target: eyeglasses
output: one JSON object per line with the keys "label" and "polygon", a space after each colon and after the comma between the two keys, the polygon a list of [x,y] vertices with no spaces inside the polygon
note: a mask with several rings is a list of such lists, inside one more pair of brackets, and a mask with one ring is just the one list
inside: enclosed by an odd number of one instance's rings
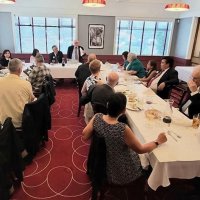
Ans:
{"label": "eyeglasses", "polygon": [[192,80],[196,81],[194,80],[200,80],[200,77],[192,77]]}

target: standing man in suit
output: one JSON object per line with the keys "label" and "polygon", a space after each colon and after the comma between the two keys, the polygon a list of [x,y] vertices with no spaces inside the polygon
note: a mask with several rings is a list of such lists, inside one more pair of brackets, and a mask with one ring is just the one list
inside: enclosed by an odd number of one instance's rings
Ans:
{"label": "standing man in suit", "polygon": [[84,48],[81,46],[79,46],[79,42],[78,40],[74,40],[73,45],[68,47],[67,56],[68,59],[71,59],[76,60],[82,63],[83,61],[83,56],[85,55]]}
{"label": "standing man in suit", "polygon": [[49,54],[49,63],[62,63],[63,55],[64,54],[60,51],[59,51],[57,46],[55,45],[53,45],[52,48],[53,52]]}
{"label": "standing man in suit", "polygon": [[161,61],[161,72],[156,75],[150,82],[149,86],[153,91],[157,93],[157,95],[164,99],[166,99],[169,97],[169,93],[173,85],[178,85],[179,81],[178,77],[178,73],[174,68],[173,66],[174,62],[173,58],[169,56],[165,56],[167,57],[163,57]]}
{"label": "standing man in suit", "polygon": [[195,67],[192,73],[192,77],[190,81],[188,82],[188,86],[191,92],[189,100],[184,104],[181,110],[183,112],[186,114],[192,119],[194,114],[196,114],[200,113],[200,65],[199,65]]}

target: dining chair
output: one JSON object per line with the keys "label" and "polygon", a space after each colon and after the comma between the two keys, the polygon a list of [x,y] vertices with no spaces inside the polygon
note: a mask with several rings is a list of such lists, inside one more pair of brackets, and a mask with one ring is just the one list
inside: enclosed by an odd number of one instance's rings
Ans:
{"label": "dining chair", "polygon": [[187,88],[180,84],[179,85],[173,86],[171,90],[169,95],[169,99],[173,99],[174,100],[173,107],[178,108],[181,106],[184,101],[187,101],[185,100],[189,97],[188,94],[189,94]]}

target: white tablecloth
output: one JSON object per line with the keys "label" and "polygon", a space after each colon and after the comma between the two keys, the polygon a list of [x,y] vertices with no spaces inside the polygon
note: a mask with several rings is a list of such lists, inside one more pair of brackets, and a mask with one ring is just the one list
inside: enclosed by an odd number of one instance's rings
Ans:
{"label": "white tablecloth", "polygon": [[178,66],[175,68],[178,72],[178,75],[179,79],[184,81],[187,82],[190,80],[192,72],[194,68],[193,66]]}
{"label": "white tablecloth", "polygon": [[[75,72],[78,67],[81,63],[76,63],[72,64],[68,63],[64,65],[66,66],[62,66],[62,64],[49,64],[45,63],[45,64],[50,70],[51,74],[53,78],[75,78]],[[29,63],[25,63],[26,67],[28,67],[32,64]]]}
{"label": "white tablecloth", "polygon": [[[153,170],[148,180],[149,186],[155,191],[160,185],[165,187],[171,184],[169,178],[190,179],[197,176],[200,177],[200,129],[193,129],[191,126],[192,122],[175,108],[173,108],[172,123],[169,129],[182,137],[178,138],[174,133],[170,133],[174,136],[173,137],[167,134],[168,141],[164,144],[161,145],[152,152],[145,155],[145,161],[143,156],[141,156],[141,161],[143,165],[148,162],[152,165]],[[132,111],[127,109],[127,115],[130,125],[132,129],[138,137],[140,141],[145,143],[151,141],[155,140],[160,132],[166,132],[167,128],[165,124],[160,120],[155,120],[149,121],[146,119],[144,111],[145,109],[154,108],[162,112],[163,116],[169,114],[169,107],[167,107],[167,103],[150,90],[141,84],[133,84],[129,85],[131,83],[129,79],[129,82],[128,86],[119,85],[116,89],[128,88],[136,92],[140,99],[143,99],[144,103],[144,110],[140,111]],[[149,99],[150,97],[153,104],[146,104],[146,99]]]}

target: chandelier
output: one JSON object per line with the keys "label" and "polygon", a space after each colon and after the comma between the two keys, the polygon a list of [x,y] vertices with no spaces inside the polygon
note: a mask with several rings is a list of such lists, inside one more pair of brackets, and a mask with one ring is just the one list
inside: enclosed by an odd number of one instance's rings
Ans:
{"label": "chandelier", "polygon": [[0,4],[12,4],[16,3],[16,0],[0,0]]}
{"label": "chandelier", "polygon": [[165,10],[168,11],[187,11],[191,8],[190,7],[188,4],[184,3],[170,3],[172,4],[168,4],[165,6]]}
{"label": "chandelier", "polygon": [[82,2],[83,6],[90,7],[104,7],[106,4],[106,0],[82,0]]}

